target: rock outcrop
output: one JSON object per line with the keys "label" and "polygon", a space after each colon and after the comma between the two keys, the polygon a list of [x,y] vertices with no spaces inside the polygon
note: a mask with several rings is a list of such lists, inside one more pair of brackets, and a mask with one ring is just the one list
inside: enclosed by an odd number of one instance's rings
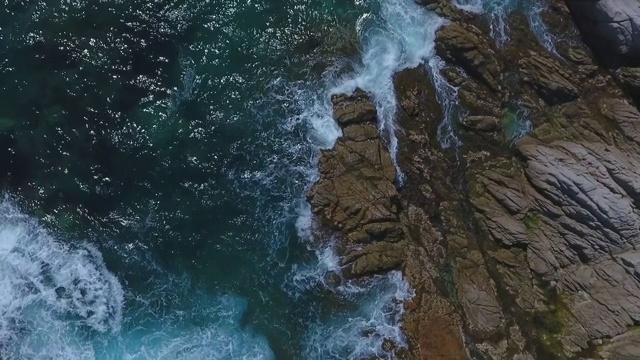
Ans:
{"label": "rock outcrop", "polygon": [[478,78],[493,91],[499,90],[499,78],[502,71],[501,67],[495,57],[493,49],[493,45],[482,33],[479,29],[472,25],[466,25],[458,22],[454,22],[438,30],[436,36],[440,40],[436,42],[436,47],[438,54],[446,60],[459,64],[466,72]]}
{"label": "rock outcrop", "polygon": [[585,40],[594,50],[596,54],[603,63],[614,66],[626,63],[633,63],[637,64],[640,60],[640,0],[566,0],[573,17],[583,34]]}
{"label": "rock outcrop", "polygon": [[[551,286],[559,299],[552,315],[558,323],[556,340],[562,344],[566,354],[578,353],[588,348],[596,341],[619,336],[640,320],[640,278],[634,273],[640,257],[636,249],[640,241],[640,169],[640,154],[628,150],[632,148],[609,145],[607,139],[597,140],[604,132],[597,128],[591,129],[600,132],[585,140],[585,133],[572,133],[579,129],[567,128],[562,140],[536,139],[536,134],[519,142],[518,150],[524,161],[521,168],[492,162],[480,168],[472,181],[472,200],[477,212],[477,218],[493,239],[510,252],[523,254],[531,274],[515,284],[512,295],[518,297],[522,288],[531,286],[531,279],[539,279],[538,287]],[[549,311],[546,307],[521,302],[521,306],[535,313]],[[591,113],[584,107],[580,116],[584,122],[594,124]],[[628,116],[624,114],[620,121],[628,121]],[[539,131],[544,134],[546,130],[543,126]],[[554,126],[553,121],[545,126]],[[559,307],[564,313],[557,313]],[[502,171],[493,170],[502,167]]]}
{"label": "rock outcrop", "polygon": [[[348,267],[348,276],[363,276],[387,271],[399,267],[402,263],[403,255],[396,243],[403,239],[404,234],[399,222],[400,205],[395,185],[396,171],[387,148],[381,139],[377,127],[377,116],[375,106],[367,94],[357,89],[353,95],[337,95],[332,98],[334,117],[342,129],[343,136],[339,138],[332,149],[322,151],[319,162],[320,179],[307,195],[314,213],[319,215],[323,222],[333,229],[341,232],[344,236],[341,246],[345,255],[343,261]],[[357,247],[356,251],[350,250]]]}
{"label": "rock outcrop", "polygon": [[[525,35],[521,40],[497,49],[481,26],[454,21],[437,32],[436,51],[450,66],[441,73],[457,90],[463,113],[456,133],[464,145],[456,156],[441,148],[435,139],[441,115],[424,95],[416,97],[406,84],[397,87],[399,102],[411,103],[413,110],[400,120],[407,136],[401,140],[401,166],[406,169],[407,185],[399,193],[403,208],[410,208],[414,216],[405,227],[419,220],[421,229],[438,229],[433,232],[425,230],[409,235],[433,239],[419,241],[425,253],[422,262],[405,259],[404,272],[410,275],[414,266],[435,270],[441,276],[429,278],[439,285],[461,319],[461,333],[470,352],[491,359],[511,359],[634,358],[640,351],[635,329],[640,323],[640,257],[636,250],[640,241],[640,112],[617,84],[636,97],[638,77],[634,68],[623,68],[612,74],[595,66],[588,49],[580,44],[558,48],[558,55],[541,48],[516,18],[510,30]],[[493,135],[491,142],[476,140],[499,132],[513,102],[526,107],[536,130],[505,149],[505,140]],[[567,10],[559,3],[549,18],[563,19]],[[435,91],[421,84],[424,92]]]}
{"label": "rock outcrop", "polygon": [[[635,359],[640,357],[640,153],[640,112],[636,104],[640,90],[638,68],[624,67],[612,72],[597,66],[588,48],[578,41],[564,43],[552,52],[539,44],[521,15],[510,17],[509,29],[520,38],[498,48],[479,18],[462,14],[445,0],[419,0],[425,6],[453,20],[437,31],[436,53],[449,64],[440,73],[456,91],[460,116],[452,126],[463,146],[443,149],[439,140],[443,110],[436,99],[436,90],[423,68],[405,69],[394,77],[401,131],[398,162],[407,176],[403,188],[395,187],[396,172],[386,147],[377,130],[375,107],[365,92],[358,90],[352,94],[333,97],[334,116],[344,133],[332,149],[321,152],[320,177],[308,196],[313,210],[326,225],[341,233],[343,262],[348,276],[360,277],[400,268],[417,295],[405,305],[403,327],[410,348],[397,353],[399,359]],[[617,9],[635,17],[631,0],[625,4],[609,1],[585,1],[571,8],[573,14]],[[528,114],[535,130],[516,141],[506,133],[509,122],[521,108]],[[544,20],[560,24],[565,34],[573,32],[563,1],[554,1]],[[609,38],[618,42],[616,53],[628,60],[634,55],[636,36]],[[634,21],[606,21],[591,29],[605,35],[610,28],[623,29]]]}

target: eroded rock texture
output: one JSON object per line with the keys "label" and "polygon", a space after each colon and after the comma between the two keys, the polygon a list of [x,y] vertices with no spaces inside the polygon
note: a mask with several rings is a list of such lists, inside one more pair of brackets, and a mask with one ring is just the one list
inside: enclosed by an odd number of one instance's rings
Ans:
{"label": "eroded rock texture", "polygon": [[594,49],[601,60],[608,64],[618,64],[628,62],[637,63],[640,58],[640,0],[566,0],[575,20],[584,34],[585,39]]}
{"label": "eroded rock texture", "polygon": [[[564,140],[541,141],[534,136],[518,142],[518,150],[523,159],[522,168],[498,162],[486,164],[473,178],[474,190],[472,199],[480,222],[494,240],[510,251],[523,254],[533,277],[558,294],[563,312],[553,312],[559,325],[557,336],[567,354],[578,353],[597,341],[621,335],[640,321],[640,282],[635,270],[639,255],[636,249],[640,239],[640,211],[637,207],[640,193],[640,155],[629,144],[613,146],[594,134],[593,141],[584,139],[584,133],[574,133],[571,128],[564,134]],[[513,284],[513,295],[517,297],[520,291],[529,286],[528,276]],[[522,306],[533,311],[545,311],[536,305],[522,302]],[[620,123],[632,121],[626,112],[618,112]],[[583,116],[592,116],[588,111]]]}
{"label": "eroded rock texture", "polygon": [[358,89],[353,95],[337,95],[332,98],[335,119],[342,128],[343,136],[339,138],[333,148],[322,152],[319,162],[320,179],[313,187],[308,196],[313,212],[321,216],[322,220],[332,228],[341,232],[345,238],[342,244],[346,252],[355,245],[361,246],[359,250],[348,254],[343,261],[349,265],[349,276],[363,276],[386,271],[399,267],[402,263],[402,253],[397,245],[392,245],[403,239],[403,231],[399,223],[400,206],[395,185],[396,172],[386,145],[381,141],[378,131],[376,109],[368,95]]}
{"label": "eroded rock texture", "polygon": [[[482,27],[453,21],[438,31],[436,52],[450,64],[442,73],[458,90],[460,105],[465,111],[456,130],[464,145],[455,158],[434,139],[441,114],[433,110],[433,98],[405,90],[410,86],[397,86],[399,102],[413,104],[401,123],[407,132],[401,150],[401,163],[407,174],[407,185],[400,193],[401,203],[417,217],[407,223],[422,221],[431,224],[433,232],[422,230],[418,236],[427,261],[418,265],[441,274],[431,279],[440,285],[460,316],[461,332],[471,356],[478,353],[490,359],[634,358],[640,351],[634,329],[640,322],[640,257],[636,251],[640,237],[640,145],[638,141],[640,114],[633,102],[619,88],[633,94],[638,77],[634,68],[619,69],[613,76],[593,63],[589,50],[583,46],[565,46],[555,55],[540,47],[516,15],[511,29],[523,39],[496,49]],[[501,130],[514,102],[526,107],[535,126],[534,132],[505,148]],[[556,3],[550,18],[567,16],[565,7]],[[404,272],[410,272],[414,263],[407,259]]]}
{"label": "eroded rock texture", "polygon": [[[377,131],[375,107],[365,92],[334,96],[334,116],[344,133],[331,150],[323,151],[320,161],[321,178],[308,195],[313,211],[327,225],[343,234],[342,253],[347,275],[359,277],[400,268],[417,295],[407,303],[403,326],[410,348],[397,352],[399,359],[640,359],[640,158],[640,113],[635,102],[640,92],[638,68],[627,67],[611,71],[596,65],[589,49],[576,39],[559,44],[555,52],[550,52],[532,35],[525,17],[515,12],[508,20],[513,41],[497,48],[482,19],[460,11],[445,0],[420,0],[423,5],[452,20],[437,32],[436,53],[448,63],[441,74],[457,91],[460,119],[454,119],[453,129],[463,145],[457,148],[442,148],[438,136],[444,110],[436,99],[436,91],[424,67],[403,70],[394,77],[398,108],[399,163],[407,177],[402,189],[395,186],[396,173],[386,146]],[[563,34],[574,33],[564,2],[554,0],[543,16]],[[533,132],[516,141],[507,134],[515,109],[525,110],[534,126]],[[635,36],[615,38],[626,45],[618,48],[623,56],[634,52]],[[613,9],[615,1],[584,1],[584,8]],[[635,11],[630,1],[616,8],[630,16]],[[602,23],[600,27],[620,27]]]}

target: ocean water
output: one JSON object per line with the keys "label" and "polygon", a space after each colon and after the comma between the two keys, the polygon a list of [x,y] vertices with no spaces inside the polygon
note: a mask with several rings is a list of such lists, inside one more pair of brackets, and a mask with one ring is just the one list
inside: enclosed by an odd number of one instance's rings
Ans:
{"label": "ocean water", "polygon": [[331,147],[341,132],[331,118],[330,95],[360,87],[372,92],[380,114],[380,130],[396,154],[395,100],[391,79],[394,72],[432,59],[434,32],[444,21],[408,0],[335,1],[137,0],[4,0],[0,9],[0,170],[3,193],[0,205],[0,357],[4,359],[335,359],[392,358],[394,350],[382,349],[388,339],[400,347],[407,346],[399,325],[404,302],[414,294],[398,271],[361,281],[343,280],[333,238],[319,237],[304,195],[318,175],[316,165],[319,149]]}

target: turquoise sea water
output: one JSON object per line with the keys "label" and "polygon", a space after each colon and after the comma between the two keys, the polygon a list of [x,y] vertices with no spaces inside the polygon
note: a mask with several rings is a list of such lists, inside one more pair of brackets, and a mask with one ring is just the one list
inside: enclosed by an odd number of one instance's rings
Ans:
{"label": "turquoise sea water", "polygon": [[317,176],[315,165],[319,149],[331,146],[340,133],[331,117],[330,95],[360,87],[372,93],[380,115],[380,129],[395,154],[395,100],[391,79],[393,72],[425,62],[433,64],[433,33],[444,21],[408,0],[339,1],[335,0],[157,0],[2,0],[0,12],[0,178],[6,197],[0,203],[0,359],[333,359],[390,358],[394,352],[382,350],[385,339],[404,346],[399,324],[403,302],[413,294],[398,272],[358,282],[327,275],[341,272],[333,240],[316,236],[304,194]]}
{"label": "turquoise sea water", "polygon": [[[327,272],[340,270],[330,239],[311,241],[312,223],[304,195],[316,176],[315,159],[319,148],[330,146],[340,133],[330,117],[329,96],[346,82],[370,89],[372,79],[386,80],[399,65],[418,62],[424,54],[414,55],[410,47],[423,47],[429,39],[414,45],[391,31],[406,18],[429,20],[411,1],[352,3],[325,1],[116,1],[9,1],[0,9],[1,59],[0,120],[3,182],[8,194],[0,209],[0,358],[11,359],[318,359],[392,356],[381,348],[384,339],[405,342],[398,326],[401,304],[412,293],[398,273],[359,282],[324,283]],[[378,52],[389,49],[386,63],[374,58],[359,62],[359,50]],[[428,30],[434,28],[426,21],[415,25]],[[381,105],[390,95],[378,90]]]}

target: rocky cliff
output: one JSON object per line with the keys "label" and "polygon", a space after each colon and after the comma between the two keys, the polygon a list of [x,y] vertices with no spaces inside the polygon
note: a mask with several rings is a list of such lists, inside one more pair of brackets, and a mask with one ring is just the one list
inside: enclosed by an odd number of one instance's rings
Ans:
{"label": "rocky cliff", "polygon": [[614,66],[622,64],[640,64],[640,1],[636,0],[566,0],[567,3],[576,22],[584,36],[584,40],[593,48],[596,56],[607,65]]}
{"label": "rocky cliff", "polygon": [[[334,148],[323,152],[320,161],[321,178],[308,195],[313,210],[326,225],[343,234],[344,265],[351,276],[363,276],[400,268],[417,293],[407,305],[403,325],[410,347],[397,355],[403,359],[640,359],[640,166],[640,114],[636,101],[640,91],[640,68],[603,68],[578,36],[558,42],[555,54],[539,45],[522,14],[514,14],[508,21],[513,40],[500,48],[495,45],[484,19],[460,11],[445,0],[422,1],[423,5],[452,20],[437,32],[436,53],[449,64],[439,74],[458,89],[459,115],[455,130],[463,146],[444,150],[437,138],[443,111],[425,68],[409,69],[395,75],[394,83],[400,107],[398,121],[402,128],[399,161],[407,182],[398,189],[394,182],[396,174],[386,147],[375,126],[375,107],[363,91],[333,97],[335,118],[344,131]],[[613,2],[584,1],[585,5],[552,1],[543,16],[555,34],[577,34],[571,15],[583,10],[598,18]],[[511,130],[522,113],[532,122],[533,131],[516,141]],[[628,44],[614,53],[631,56],[635,45]],[[608,36],[610,26],[603,26],[599,36]],[[611,11],[636,11],[629,5]]]}

